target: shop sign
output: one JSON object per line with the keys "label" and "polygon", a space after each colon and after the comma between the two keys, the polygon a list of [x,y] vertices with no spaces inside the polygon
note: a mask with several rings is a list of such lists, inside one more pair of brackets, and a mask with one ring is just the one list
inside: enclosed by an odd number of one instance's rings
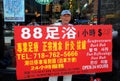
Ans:
{"label": "shop sign", "polygon": [[53,27],[47,26],[16,26],[14,27],[15,41],[16,61],[17,64],[16,69],[17,78],[18,80],[27,79],[40,78],[52,76],[59,76],[75,74],[85,74],[92,73],[111,72],[112,70],[112,26],[110,25],[76,25],[74,26],[57,26]]}
{"label": "shop sign", "polygon": [[35,0],[37,3],[45,5],[46,4],[48,4],[54,0]]}

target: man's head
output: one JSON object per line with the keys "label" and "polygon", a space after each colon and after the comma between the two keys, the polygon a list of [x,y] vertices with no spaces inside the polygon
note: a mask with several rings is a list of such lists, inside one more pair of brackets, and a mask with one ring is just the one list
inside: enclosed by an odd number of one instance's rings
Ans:
{"label": "man's head", "polygon": [[61,13],[60,19],[62,20],[62,24],[68,24],[70,22],[71,18],[71,12],[68,10],[63,10]]}

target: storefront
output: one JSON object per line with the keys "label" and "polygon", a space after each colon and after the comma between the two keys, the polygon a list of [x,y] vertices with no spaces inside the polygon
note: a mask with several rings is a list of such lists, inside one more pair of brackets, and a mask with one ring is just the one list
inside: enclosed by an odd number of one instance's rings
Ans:
{"label": "storefront", "polygon": [[[26,26],[30,24],[33,19],[34,19],[38,26],[39,25],[49,25],[54,23],[55,22],[59,22],[60,18],[60,14],[62,10],[67,9],[69,9],[70,10],[72,14],[72,18],[70,22],[75,25],[93,25],[102,24],[106,25],[111,24],[113,29],[114,31],[115,29],[115,34],[117,31],[117,37],[116,35],[114,39],[113,37],[113,47],[112,51],[113,59],[113,68],[112,66],[113,71],[112,72],[102,73],[91,74],[73,75],[72,81],[82,81],[80,80],[87,81],[92,81],[91,77],[95,78],[99,78],[103,80],[101,81],[119,81],[120,73],[120,49],[119,51],[120,43],[119,44],[120,36],[120,11],[120,4],[119,6],[120,0],[7,0],[0,0],[0,21],[2,22],[0,25],[1,26],[0,31],[0,56],[0,80],[3,81],[8,81],[8,79],[11,81],[15,81],[16,79],[16,58],[14,46],[14,26]],[[33,79],[27,81],[48,81],[48,78],[43,78],[39,79]],[[60,77],[59,80],[61,81],[62,77]],[[13,11],[14,15],[10,13],[12,13]],[[12,15],[14,17],[9,17]],[[6,59],[8,60],[6,63]],[[7,76],[9,77],[7,78],[5,78]],[[8,58],[5,57],[8,56]],[[6,64],[3,63],[5,62]]]}

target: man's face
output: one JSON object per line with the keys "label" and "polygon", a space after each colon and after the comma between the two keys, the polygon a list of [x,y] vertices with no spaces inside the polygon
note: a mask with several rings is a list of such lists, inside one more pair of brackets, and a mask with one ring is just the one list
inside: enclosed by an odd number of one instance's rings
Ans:
{"label": "man's face", "polygon": [[71,15],[67,14],[63,15],[60,17],[62,21],[62,24],[68,24],[69,23],[71,19]]}

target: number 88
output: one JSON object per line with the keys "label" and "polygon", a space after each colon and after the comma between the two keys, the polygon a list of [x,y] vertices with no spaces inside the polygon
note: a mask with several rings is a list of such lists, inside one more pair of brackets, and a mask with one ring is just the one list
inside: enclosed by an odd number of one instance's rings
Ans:
{"label": "number 88", "polygon": [[[31,37],[30,29],[28,28],[22,28],[21,33],[22,31],[21,37],[24,39],[30,39]],[[42,32],[41,28],[34,28],[33,33],[34,31],[33,36],[33,38],[38,39],[42,37],[42,33],[40,32]]]}

